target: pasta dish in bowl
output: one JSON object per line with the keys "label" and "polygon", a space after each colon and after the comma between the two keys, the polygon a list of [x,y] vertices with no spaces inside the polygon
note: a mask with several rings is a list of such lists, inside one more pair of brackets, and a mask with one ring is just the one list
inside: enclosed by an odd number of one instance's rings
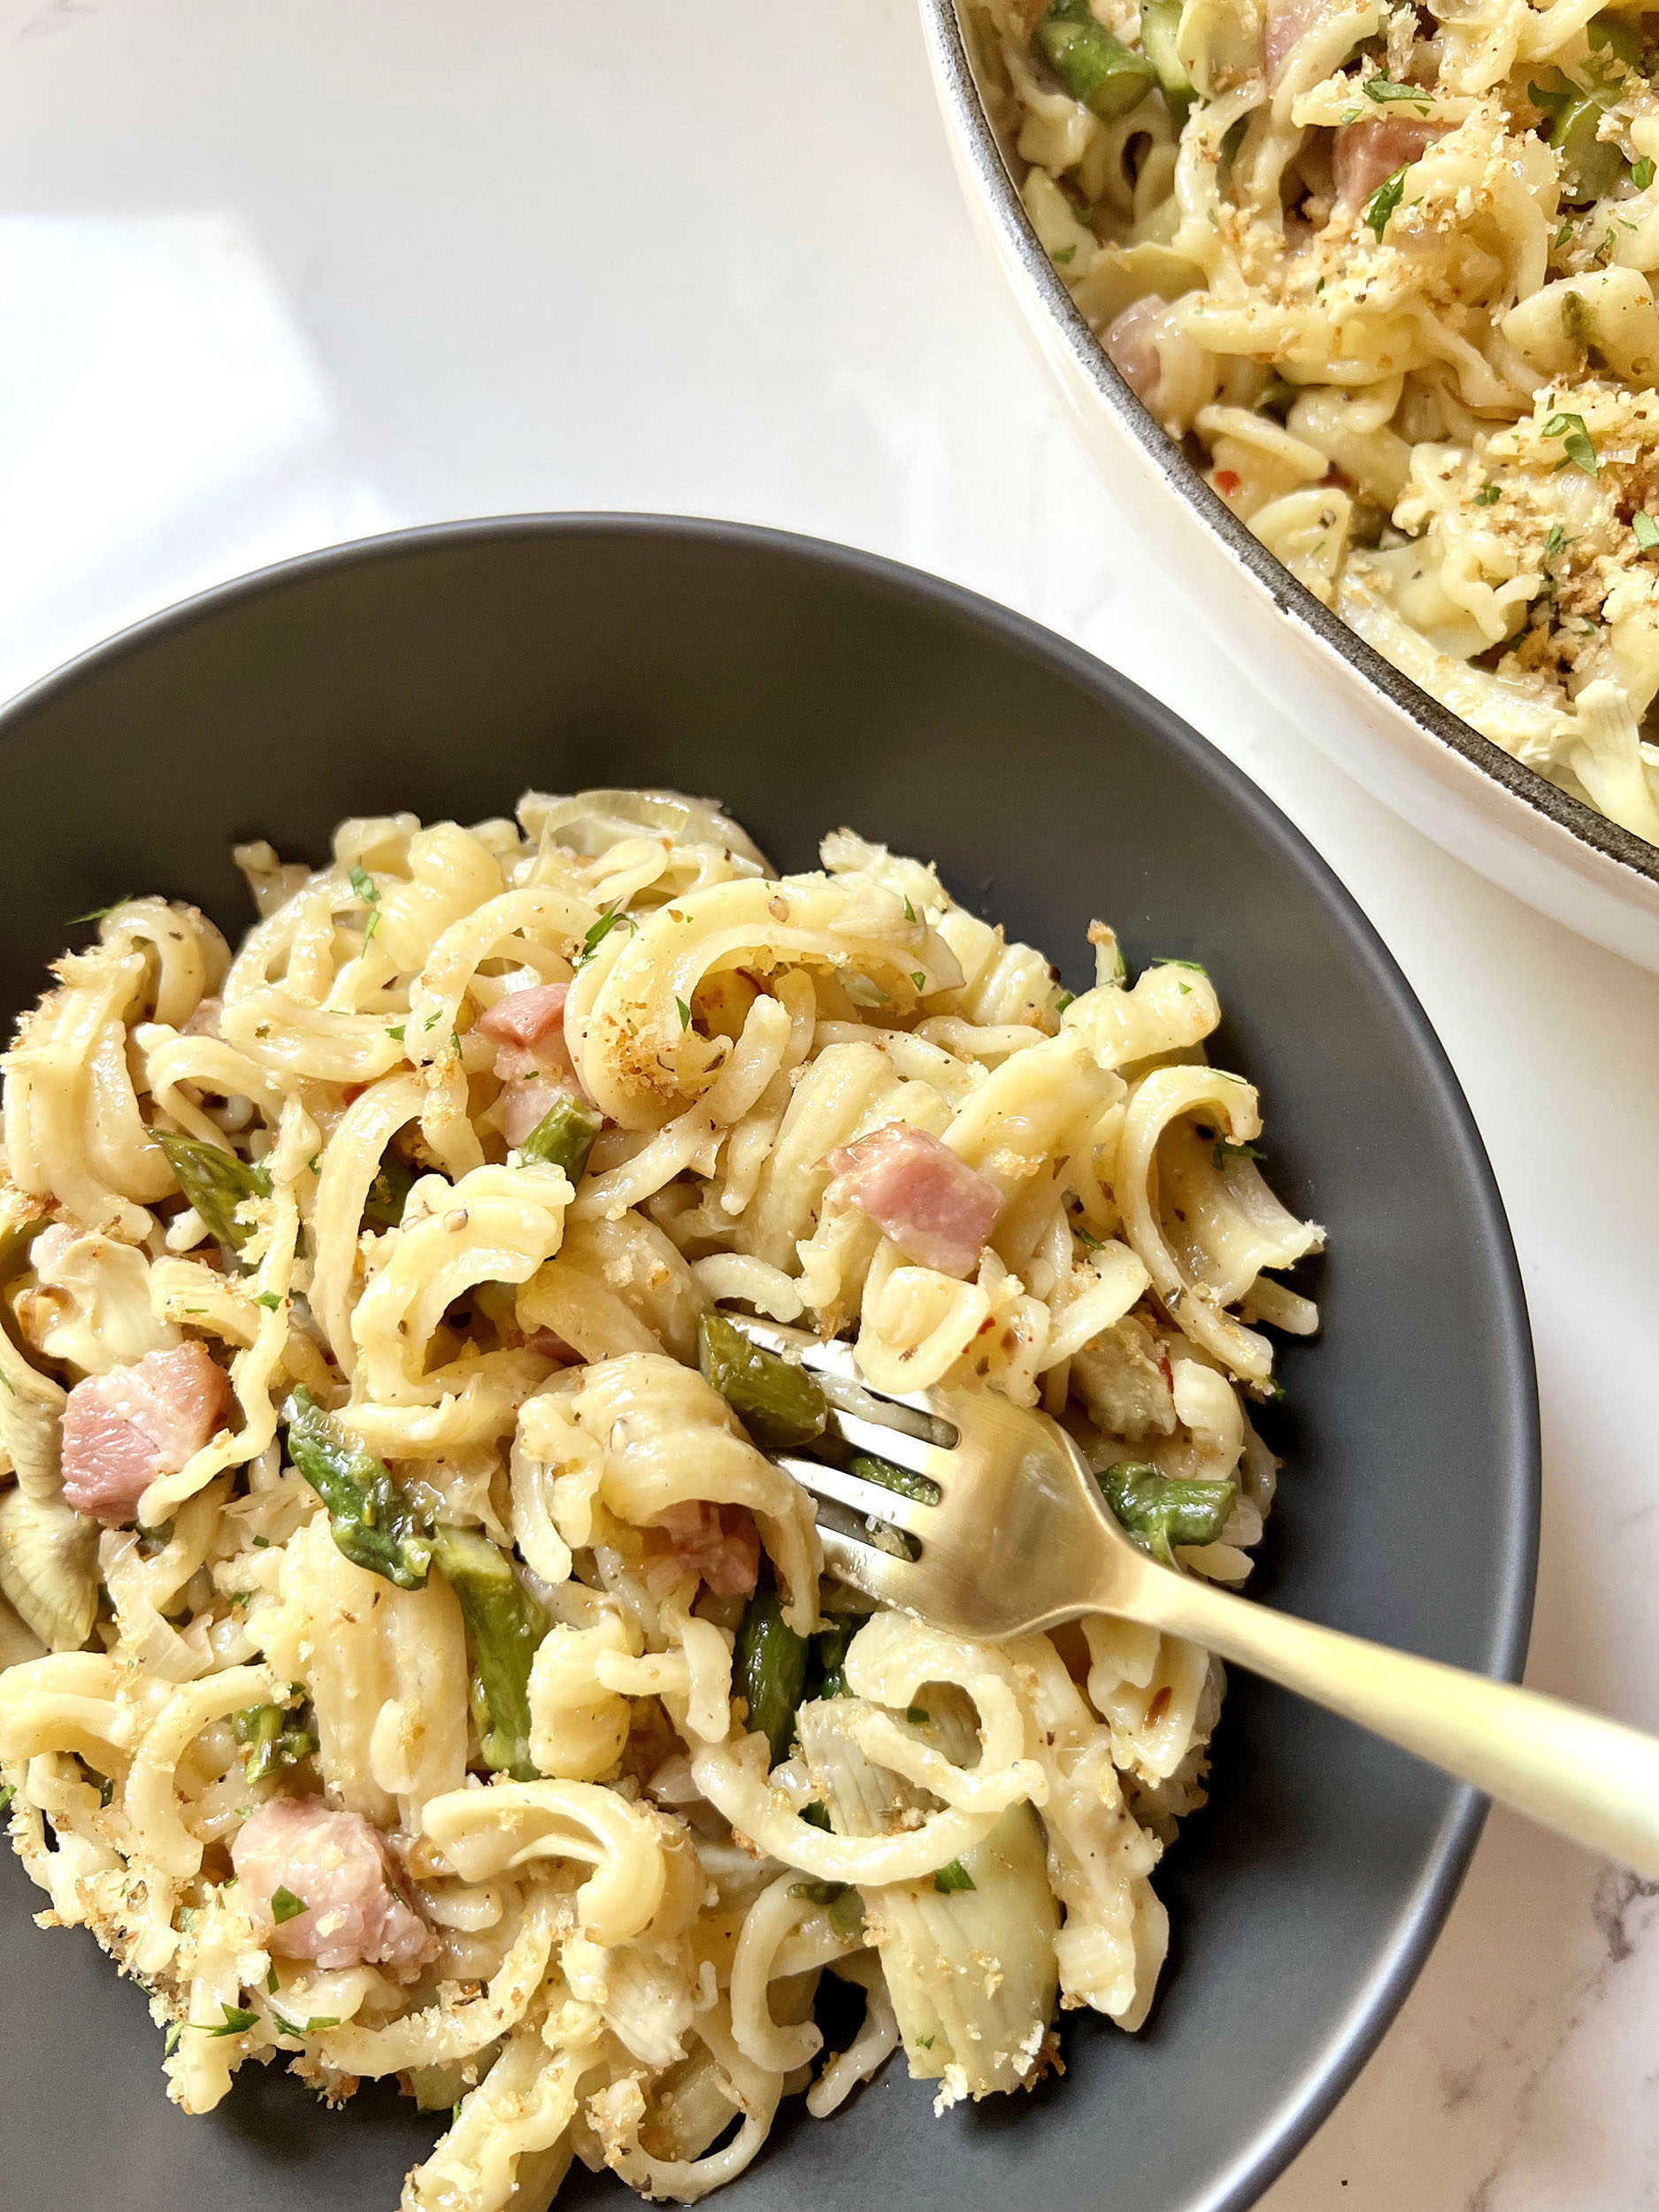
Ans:
{"label": "pasta dish in bowl", "polygon": [[[1110,927],[1094,926],[1094,987],[1062,991],[1046,957],[955,902],[932,867],[837,830],[813,872],[781,875],[717,808],[664,792],[592,791],[467,827],[400,815],[344,821],[321,870],[238,850],[260,917],[234,951],[196,907],[140,896],[106,912],[6,1054],[0,1591],[7,1602],[0,1751],[12,1841],[62,1925],[85,1925],[150,1993],[171,2096],[191,2114],[216,2106],[245,2060],[284,2062],[334,2102],[385,2075],[449,2124],[404,2185],[409,2212],[488,2212],[549,2201],[574,2156],[651,2194],[692,2202],[749,2164],[787,2093],[826,2117],[896,2048],[945,2105],[1033,2085],[1052,2064],[1059,2007],[1143,2022],[1167,1946],[1153,1870],[1202,1788],[1222,1674],[1202,1650],[1107,1618],[993,1648],[944,1636],[822,1578],[812,1502],[767,1452],[834,1453],[824,1389],[726,1322],[726,1306],[851,1339],[864,1385],[900,1400],[941,1380],[1043,1406],[1073,1427],[1124,1526],[1166,1563],[1236,1584],[1248,1574],[1278,1467],[1249,1416],[1277,1387],[1263,1325],[1307,1335],[1317,1311],[1279,1278],[1324,1240],[1275,1200],[1257,1167],[1256,1093],[1205,1058],[1220,1008],[1202,967],[1168,959],[1131,979]],[[862,1995],[863,2025],[833,2054],[811,2011],[826,1972]],[[923,1479],[861,1455],[863,1478],[899,1490]]]}
{"label": "pasta dish in bowl", "polygon": [[[1375,790],[1513,887],[1653,965],[1652,933],[1612,920],[1608,893],[1651,915],[1659,833],[1659,749],[1648,719],[1659,678],[1659,498],[1653,490],[1659,322],[1647,272],[1659,265],[1659,112],[1644,17],[1587,5],[1371,6],[1311,0],[924,0],[955,143],[1010,268],[1026,233],[1060,286],[1021,270],[1038,333],[1082,403],[1086,349],[1103,351],[1174,448],[1145,457],[1265,587],[1249,630],[1256,657],[1285,658],[1300,642],[1268,633],[1286,609],[1325,647],[1323,700],[1304,718]],[[1631,873],[1600,871],[1424,744],[1426,733]],[[1491,828],[1448,819],[1474,806],[1601,892],[1548,887],[1537,861],[1497,853]],[[1330,727],[1331,664],[1367,678],[1369,697],[1343,685],[1355,723]],[[1290,597],[1234,523],[1241,523],[1301,589]],[[978,79],[949,72],[957,19]],[[1133,405],[1094,385],[1119,419]],[[964,142],[976,119],[994,150]]]}
{"label": "pasta dish in bowl", "polygon": [[[10,1465],[0,1467],[0,1555],[38,1627],[0,1611],[0,1748],[16,1851],[0,1851],[8,2182],[42,2208],[102,2202],[116,2154],[129,2201],[325,2212],[503,2190],[596,2208],[635,2186],[709,2183],[765,2145],[723,2199],[826,2212],[870,2200],[1087,2212],[1108,2161],[1135,2174],[1140,2212],[1186,2212],[1265,2185],[1354,2074],[1424,1958],[1478,1831],[1479,1803],[1427,1769],[1235,1671],[1218,1729],[1209,1668],[1064,1632],[1042,1650],[946,1671],[811,1573],[812,1523],[775,1457],[870,1495],[838,1454],[856,1416],[741,1353],[722,1325],[787,1351],[833,1320],[849,1358],[986,1362],[973,1387],[1064,1406],[1121,1512],[1194,1573],[1250,1574],[1275,1607],[1510,1675],[1525,1647],[1537,1464],[1525,1314],[1496,1192],[1454,1079],[1399,972],[1318,856],[1237,770],[1133,685],[1014,615],[871,556],[721,523],[575,515],[490,519],[336,548],[226,587],[110,642],[0,714],[12,834],[0,893],[0,991],[15,1047],[0,1286]],[[1319,1310],[1263,1303],[1315,1218]],[[1018,1977],[943,1979],[971,1928]],[[98,2086],[94,2124],[62,2124],[70,2073]],[[1233,1297],[1171,1312],[1140,1284]],[[870,1842],[915,1834],[915,1859],[870,1863]],[[844,1793],[866,1760],[893,1810]],[[503,810],[526,786],[592,797]],[[1272,1541],[1250,1548],[1277,1458]],[[731,818],[660,794],[718,788]]]}

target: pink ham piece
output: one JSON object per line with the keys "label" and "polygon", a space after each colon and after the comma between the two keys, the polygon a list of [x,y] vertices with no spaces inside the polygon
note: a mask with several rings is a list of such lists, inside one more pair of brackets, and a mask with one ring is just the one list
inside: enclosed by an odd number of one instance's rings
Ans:
{"label": "pink ham piece", "polygon": [[1158,295],[1149,294],[1133,302],[1116,317],[1105,333],[1105,351],[1140,399],[1148,402],[1163,372],[1155,331],[1156,319],[1170,303]]}
{"label": "pink ham piece", "polygon": [[655,1525],[646,1530],[647,1560],[644,1579],[654,1595],[665,1595],[690,1571],[718,1596],[751,1595],[757,1585],[759,1562],[759,1539],[750,1515],[744,1508],[718,1505],[707,1501],[688,1501],[664,1509]]}
{"label": "pink ham piece", "polygon": [[223,1425],[232,1402],[228,1379],[199,1343],[191,1342],[172,1351],[150,1353],[136,1363],[84,1379],[69,1392],[62,1421],[63,1494],[75,1509],[111,1526],[130,1523],[150,1483],[181,1469]]}
{"label": "pink ham piece", "polygon": [[1269,14],[1265,33],[1265,68],[1270,87],[1276,86],[1293,48],[1304,35],[1317,26],[1326,13],[1326,0],[1280,0]]}
{"label": "pink ham piece", "polygon": [[1440,135],[1444,127],[1412,119],[1392,118],[1383,120],[1361,122],[1341,127],[1335,132],[1333,148],[1333,172],[1340,204],[1350,211],[1363,206],[1383,183],[1402,167],[1417,161]]}
{"label": "pink ham piece", "polygon": [[974,1272],[1002,1203],[999,1188],[931,1134],[904,1123],[893,1123],[831,1153],[827,1162],[838,1181],[831,1187],[833,1199],[856,1206],[881,1228],[908,1259],[964,1279]]}
{"label": "pink ham piece", "polygon": [[478,1030],[495,1042],[495,1072],[503,1086],[498,1118],[508,1146],[519,1147],[562,1095],[586,1098],[564,1035],[564,1014],[570,984],[560,982],[509,993],[480,1017]]}
{"label": "pink ham piece", "polygon": [[495,1071],[503,1082],[538,1075],[561,1077],[567,1088],[579,1088],[575,1069],[564,1036],[564,1014],[570,985],[561,982],[508,993],[479,1018],[478,1029],[497,1044]]}
{"label": "pink ham piece", "polygon": [[[356,1812],[333,1810],[319,1798],[275,1798],[255,1811],[232,1839],[231,1858],[253,1926],[273,1955],[312,1962],[325,1970],[365,1964],[404,1968],[422,1964],[436,1955],[439,1941],[419,1912],[396,1893],[393,1859],[380,1832]],[[280,1888],[305,1908],[278,1923],[271,1901]]]}
{"label": "pink ham piece", "polygon": [[573,1087],[534,1079],[527,1081],[509,1081],[504,1084],[498,1104],[499,1120],[503,1137],[509,1147],[519,1148],[560,1098],[571,1097]]}

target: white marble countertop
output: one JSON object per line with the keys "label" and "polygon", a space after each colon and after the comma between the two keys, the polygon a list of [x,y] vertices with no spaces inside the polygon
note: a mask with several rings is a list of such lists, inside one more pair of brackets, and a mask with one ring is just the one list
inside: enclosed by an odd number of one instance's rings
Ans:
{"label": "white marble countertop", "polygon": [[[1538,1344],[1547,1455],[1543,1562],[1529,1680],[1659,1728],[1659,1371],[1653,1311],[1659,1277],[1659,1053],[1655,981],[1534,915],[1432,849],[1318,757],[1202,636],[1202,614],[1143,565],[1102,493],[957,202],[908,0],[836,0],[813,10],[758,0],[0,0],[0,695],[142,613],[270,559],[362,532],[490,511],[608,507],[729,514],[855,542],[941,572],[1035,616],[1147,683],[1257,779],[1330,857],[1395,951],[1444,1039],[1489,1144],[1520,1252]],[[1617,2212],[1659,2202],[1659,1902],[1632,1881],[1499,1815],[1418,1988],[1356,2086],[1264,2203],[1274,2212]]]}

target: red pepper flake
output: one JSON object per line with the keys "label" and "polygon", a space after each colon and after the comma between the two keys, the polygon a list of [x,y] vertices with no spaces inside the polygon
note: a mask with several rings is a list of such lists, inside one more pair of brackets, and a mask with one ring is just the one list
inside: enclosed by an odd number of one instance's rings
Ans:
{"label": "red pepper flake", "polygon": [[1215,472],[1212,479],[1215,488],[1225,497],[1231,497],[1240,488],[1241,479],[1236,472],[1230,470],[1219,469]]}

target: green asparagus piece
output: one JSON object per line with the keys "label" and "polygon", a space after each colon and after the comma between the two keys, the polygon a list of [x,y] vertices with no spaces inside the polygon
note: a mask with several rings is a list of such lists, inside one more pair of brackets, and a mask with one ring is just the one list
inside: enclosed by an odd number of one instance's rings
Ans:
{"label": "green asparagus piece", "polygon": [[1123,1459],[1096,1476],[1105,1501],[1135,1545],[1165,1565],[1175,1566],[1174,1545],[1206,1545],[1218,1540],[1231,1514],[1237,1489],[1233,1482],[1168,1479],[1148,1463]]}
{"label": "green asparagus piece", "polygon": [[288,1424],[288,1450],[294,1465],[318,1493],[328,1509],[334,1541],[342,1554],[355,1563],[404,1589],[420,1588],[426,1580],[433,1546],[424,1518],[381,1461],[355,1442],[317,1404],[303,1385],[285,1402],[281,1415]]}
{"label": "green asparagus piece", "polygon": [[238,1210],[250,1200],[270,1196],[272,1187],[268,1170],[248,1164],[229,1150],[183,1134],[161,1134],[157,1140],[183,1194],[219,1241],[239,1250],[254,1233],[254,1224],[240,1217]]}
{"label": "green asparagus piece", "polygon": [[484,1759],[490,1768],[524,1782],[539,1778],[529,1755],[528,1680],[534,1655],[548,1628],[544,1616],[520,1584],[503,1550],[479,1532],[441,1524],[432,1532],[431,1554],[460,1601],[472,1665],[472,1705]]}
{"label": "green asparagus piece", "polygon": [[723,1315],[710,1312],[699,1322],[698,1360],[703,1377],[723,1396],[763,1451],[800,1448],[822,1435],[827,1421],[827,1402],[813,1377],[795,1363],[756,1346]]}
{"label": "green asparagus piece", "polygon": [[316,1741],[302,1722],[302,1717],[273,1703],[246,1709],[233,1715],[233,1730],[236,1741],[245,1749],[244,1768],[248,1781],[259,1782],[311,1755],[317,1748]]}
{"label": "green asparagus piece", "polygon": [[864,1916],[862,1898],[856,1888],[846,1884],[804,1880],[791,1885],[789,1893],[791,1897],[827,1907],[831,1925],[834,1932],[844,1939],[850,1938],[862,1927]]}
{"label": "green asparagus piece", "polygon": [[519,1151],[524,1162],[561,1167],[573,1186],[585,1171],[593,1144],[603,1125],[602,1117],[571,1095],[562,1095],[528,1135]]}
{"label": "green asparagus piece", "polygon": [[1642,58],[1642,37],[1640,19],[1607,13],[1594,19],[1587,27],[1588,44],[1593,53],[1602,53],[1632,69],[1640,69]]}
{"label": "green asparagus piece", "polygon": [[401,1226],[404,1204],[419,1172],[392,1153],[383,1155],[378,1171],[370,1186],[364,1207],[364,1220],[384,1230]]}
{"label": "green asparagus piece", "polygon": [[1033,50],[1048,65],[1067,92],[1108,121],[1130,112],[1144,99],[1155,82],[1154,63],[1123,44],[1096,19],[1086,0],[1053,0],[1033,32]]}
{"label": "green asparagus piece", "polygon": [[805,1687],[808,1645],[784,1620],[778,1593],[769,1578],[763,1578],[746,1609],[737,1640],[734,1689],[748,1701],[748,1730],[764,1734],[771,1747],[771,1764],[775,1766],[788,1755],[794,1735],[795,1715]]}
{"label": "green asparagus piece", "polygon": [[812,1694],[826,1699],[850,1695],[845,1678],[844,1664],[847,1649],[862,1622],[856,1620],[846,1624],[837,1623],[819,1632],[813,1640],[813,1659],[819,1676]]}
{"label": "green asparagus piece", "polygon": [[938,1486],[926,1477],[881,1458],[868,1455],[857,1455],[849,1461],[848,1471],[854,1476],[892,1491],[915,1502],[929,1505],[938,1504],[941,1494]]}
{"label": "green asparagus piece", "polygon": [[1597,134],[1605,109],[1601,100],[1588,93],[1572,99],[1557,110],[1550,127],[1549,142],[1560,157],[1563,199],[1579,204],[1598,200],[1613,190],[1622,173],[1624,160],[1617,141],[1603,140]]}
{"label": "green asparagus piece", "polygon": [[1142,0],[1141,13],[1141,36],[1146,58],[1151,63],[1177,134],[1182,129],[1196,96],[1196,90],[1179,57],[1176,42],[1182,9],[1182,0]]}

